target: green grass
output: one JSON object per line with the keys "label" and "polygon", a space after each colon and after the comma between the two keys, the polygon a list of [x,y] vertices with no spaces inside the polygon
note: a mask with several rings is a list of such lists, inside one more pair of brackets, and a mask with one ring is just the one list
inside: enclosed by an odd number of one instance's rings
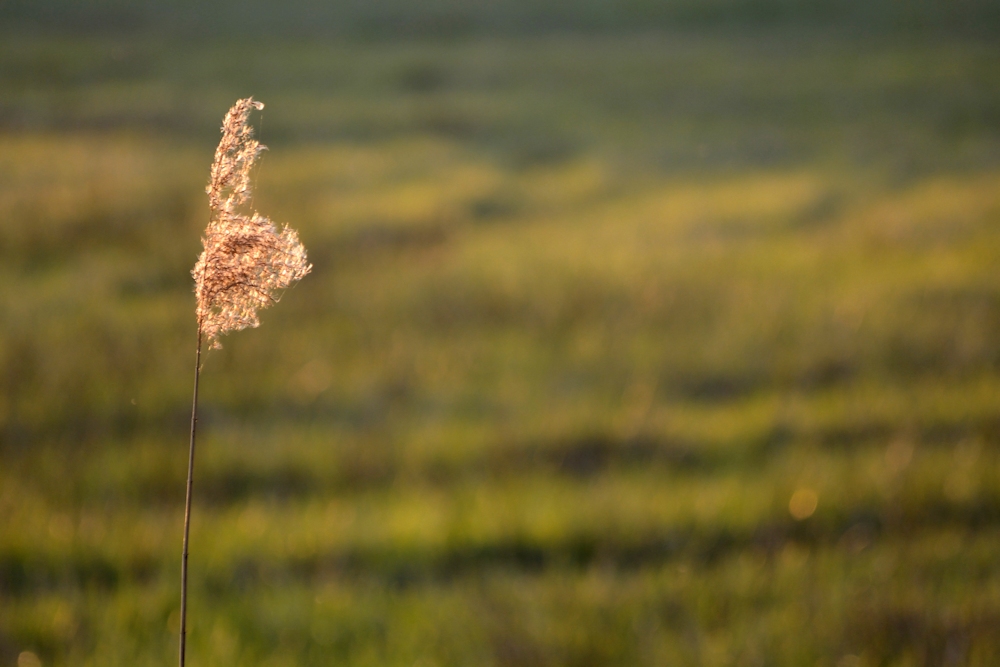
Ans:
{"label": "green grass", "polygon": [[[309,41],[211,45],[125,38],[19,37],[0,44],[0,450],[0,665],[30,650],[46,665],[167,665],[175,661],[181,522],[195,331],[190,275],[207,215],[203,192],[221,114],[240,95],[264,99],[262,138],[270,147],[256,176],[256,209],[298,228],[316,269],[252,330],[231,336],[205,362],[191,551],[190,658],[195,665],[992,665],[1000,655],[1000,193],[1000,97],[995,44],[936,36],[866,38],[830,30],[757,29],[743,32],[562,35],[386,43]],[[796,490],[815,494],[815,513],[798,520],[789,511]]]}
{"label": "green grass", "polygon": [[991,36],[1000,28],[1000,13],[989,0],[965,0],[958,5],[927,0],[911,0],[905,4],[886,0],[632,0],[614,3],[586,0],[569,3],[558,0],[495,0],[489,3],[471,3],[460,0],[433,0],[417,4],[396,0],[327,3],[320,0],[288,0],[279,7],[264,0],[218,0],[210,4],[189,0],[150,0],[139,5],[127,0],[48,0],[43,3],[13,0],[0,7],[0,24],[22,31],[112,35],[123,32],[153,36],[169,35],[181,39],[232,37],[250,39],[318,37],[392,41],[402,38],[461,39],[469,37],[535,35],[563,32],[624,33],[638,29],[695,29],[760,27],[776,25],[793,29],[839,26],[863,33],[906,32],[921,35],[942,32]]}

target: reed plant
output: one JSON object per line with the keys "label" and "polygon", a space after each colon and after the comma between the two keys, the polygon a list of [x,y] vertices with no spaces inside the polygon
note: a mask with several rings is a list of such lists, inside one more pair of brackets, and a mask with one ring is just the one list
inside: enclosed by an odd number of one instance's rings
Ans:
{"label": "reed plant", "polygon": [[224,117],[221,140],[216,150],[206,191],[209,199],[210,217],[202,242],[203,250],[192,271],[195,284],[197,333],[196,358],[189,446],[182,554],[179,665],[184,667],[186,650],[186,625],[189,540],[201,357],[203,344],[207,343],[212,349],[221,347],[219,337],[229,332],[259,326],[257,311],[277,302],[279,292],[308,274],[312,267],[307,260],[306,252],[295,231],[286,225],[279,231],[270,219],[248,209],[252,198],[251,173],[256,160],[266,148],[255,139],[249,117],[253,110],[261,110],[264,104],[251,98],[239,99]]}

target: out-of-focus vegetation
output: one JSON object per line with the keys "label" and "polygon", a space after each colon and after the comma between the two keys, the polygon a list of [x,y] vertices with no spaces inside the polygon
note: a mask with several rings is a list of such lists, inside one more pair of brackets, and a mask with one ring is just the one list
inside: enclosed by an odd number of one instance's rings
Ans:
{"label": "out-of-focus vegetation", "polygon": [[[830,7],[868,12],[831,27],[803,19],[820,4],[785,5],[802,25],[722,15],[698,32],[652,18],[640,33],[627,21],[568,22],[568,31],[514,30],[533,10],[512,1],[495,7],[507,31],[385,40],[350,24],[364,38],[187,40],[123,32],[90,36],[85,20],[67,30],[10,31],[0,46],[0,665],[173,665],[176,649],[181,520],[195,342],[190,272],[207,215],[203,192],[222,114],[236,98],[252,94],[267,103],[259,133],[271,148],[257,174],[255,207],[298,228],[316,269],[254,330],[227,337],[205,362],[192,543],[189,654],[192,665],[994,665],[1000,658],[1000,44],[943,30],[899,31],[903,3],[838,3]],[[54,20],[18,2],[3,6],[8,26]],[[989,4],[966,3],[964,24],[988,27]]]}
{"label": "out-of-focus vegetation", "polygon": [[742,29],[758,26],[806,27],[837,27],[866,32],[893,30],[932,32],[958,30],[986,35],[1000,30],[1000,9],[993,0],[909,0],[900,3],[893,0],[621,0],[613,3],[602,0],[494,0],[485,3],[462,0],[427,0],[417,3],[400,0],[342,0],[334,3],[315,0],[291,0],[278,4],[264,0],[217,0],[207,3],[196,0],[150,0],[140,3],[125,0],[8,0],[0,8],[0,21],[21,30],[114,34],[124,31],[203,37],[346,36],[363,39],[431,38],[442,39],[488,34],[519,35],[571,31],[600,33],[669,28],[699,29],[724,27]]}

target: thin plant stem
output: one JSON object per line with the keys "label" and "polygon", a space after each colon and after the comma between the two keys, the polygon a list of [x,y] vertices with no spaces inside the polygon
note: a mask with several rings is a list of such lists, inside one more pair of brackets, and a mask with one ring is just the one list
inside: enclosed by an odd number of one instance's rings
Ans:
{"label": "thin plant stem", "polygon": [[197,418],[198,391],[200,372],[200,361],[202,342],[202,330],[199,324],[197,347],[191,423],[185,510],[181,573],[181,593],[179,663],[180,667],[185,667],[186,639],[187,584],[188,572],[189,538],[190,520],[193,486],[193,472]]}
{"label": "thin plant stem", "polygon": [[203,250],[192,271],[195,286],[198,333],[191,424],[182,554],[179,665],[185,667],[187,594],[190,520],[192,500],[201,352],[203,341],[208,341],[210,349],[220,347],[218,337],[228,332],[258,326],[257,311],[276,302],[275,292],[286,288],[309,273],[313,267],[306,261],[306,252],[295,231],[285,226],[279,231],[269,219],[254,212],[250,215],[240,212],[247,203],[252,191],[250,180],[251,168],[264,147],[255,140],[247,122],[250,111],[263,109],[263,103],[248,98],[237,101],[223,119],[222,138],[216,150],[207,191],[211,213],[203,240]]}

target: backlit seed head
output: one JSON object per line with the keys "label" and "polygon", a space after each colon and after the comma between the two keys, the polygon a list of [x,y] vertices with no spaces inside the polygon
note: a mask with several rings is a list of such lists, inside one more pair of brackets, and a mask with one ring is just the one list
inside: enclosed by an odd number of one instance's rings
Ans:
{"label": "backlit seed head", "polygon": [[313,267],[307,262],[306,252],[295,231],[286,226],[279,231],[268,217],[243,210],[251,195],[250,172],[259,154],[266,149],[254,137],[248,118],[253,109],[261,110],[264,105],[250,98],[238,100],[225,116],[222,128],[222,138],[216,151],[207,188],[211,215],[202,242],[204,248],[192,272],[195,284],[199,333],[214,347],[220,347],[218,339],[222,334],[259,325],[257,311],[277,301],[276,293],[308,274]]}

